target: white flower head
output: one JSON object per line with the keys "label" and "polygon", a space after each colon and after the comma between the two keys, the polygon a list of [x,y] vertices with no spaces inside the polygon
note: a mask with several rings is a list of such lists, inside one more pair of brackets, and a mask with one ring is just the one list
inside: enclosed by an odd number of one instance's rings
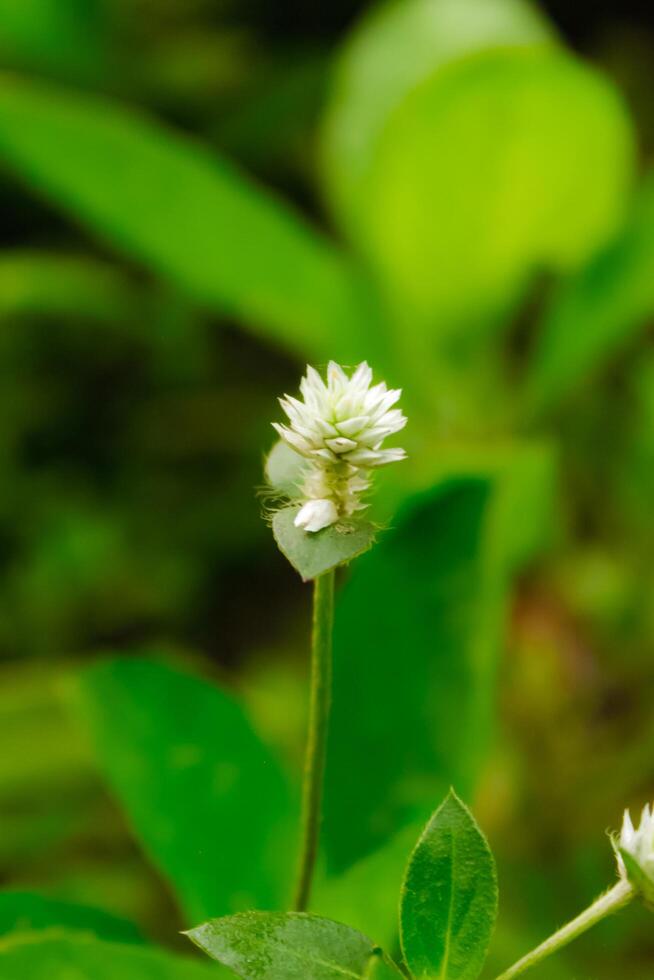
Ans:
{"label": "white flower head", "polygon": [[401,389],[389,390],[384,382],[372,386],[372,371],[366,362],[361,363],[349,377],[339,365],[332,361],[328,365],[326,382],[311,365],[299,386],[303,401],[286,394],[279,402],[288,418],[288,424],[273,423],[273,427],[289,447],[309,461],[301,489],[304,502],[294,523],[307,531],[315,532],[365,508],[360,496],[370,488],[370,474],[373,469],[405,458],[406,454],[403,449],[381,448],[385,439],[403,428],[407,420],[400,410],[394,407],[401,395]]}
{"label": "white flower head", "polygon": [[620,836],[615,843],[620,874],[624,878],[630,881],[636,890],[641,891],[649,902],[654,900],[654,809],[647,805],[643,809],[639,826],[635,828],[628,809],[625,813]]}

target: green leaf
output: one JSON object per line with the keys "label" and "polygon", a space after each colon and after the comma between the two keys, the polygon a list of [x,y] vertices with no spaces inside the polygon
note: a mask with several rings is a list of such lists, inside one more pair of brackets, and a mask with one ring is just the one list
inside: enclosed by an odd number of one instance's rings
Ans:
{"label": "green leaf", "polygon": [[30,250],[3,253],[0,257],[0,316],[24,315],[90,317],[101,322],[118,323],[132,319],[142,304],[143,297],[121,274],[108,264],[83,258]]}
{"label": "green leaf", "polygon": [[331,202],[339,218],[355,235],[360,216],[359,209],[373,164],[380,136],[390,115],[419,83],[456,58],[493,46],[544,44],[553,39],[552,32],[531,4],[513,0],[398,0],[374,6],[350,36],[337,65],[324,127],[323,150],[324,169]]}
{"label": "green leaf", "polygon": [[328,919],[302,913],[251,912],[220,919],[215,919],[186,933],[201,949],[246,980],[341,980],[345,977],[359,978],[376,977],[369,972],[375,948],[372,942],[356,930]]}
{"label": "green leaf", "polygon": [[360,242],[404,313],[422,324],[421,332],[406,334],[414,358],[433,356],[435,327],[452,337],[492,327],[523,294],[535,270],[568,271],[579,267],[614,234],[622,219],[634,166],[633,134],[623,103],[608,81],[572,57],[549,46],[486,51],[464,58],[433,74],[405,99],[384,128],[361,202]]}
{"label": "green leaf", "polygon": [[301,506],[293,505],[282,508],[274,514],[272,524],[274,537],[281,551],[305,581],[311,580],[340,565],[348,562],[370,549],[375,539],[376,530],[373,525],[360,519],[351,518],[345,519],[340,523],[314,533],[306,532],[294,526],[294,520]]}
{"label": "green leaf", "polygon": [[214,913],[231,912],[247,907],[278,905],[285,900],[285,879],[292,810],[288,787],[274,756],[257,737],[239,704],[231,696],[193,675],[149,659],[133,658],[107,661],[82,672],[77,683],[75,702],[90,731],[99,762],[147,854],[171,882],[190,922]]}
{"label": "green leaf", "polygon": [[55,927],[78,931],[90,932],[102,939],[134,943],[142,943],[142,937],[135,925],[104,910],[74,903],[62,901],[30,892],[7,891],[0,893],[0,937],[13,932],[23,932],[47,929]]}
{"label": "green leaf", "polygon": [[217,968],[182,957],[143,947],[136,947],[100,941],[86,935],[68,935],[54,932],[50,934],[25,933],[0,940],[0,974],[3,980],[119,980],[211,980],[220,977],[228,978],[228,974]]}
{"label": "green leaf", "polygon": [[636,196],[629,220],[618,238],[591,260],[579,274],[563,283],[555,293],[545,315],[529,369],[527,388],[527,407],[531,415],[541,414],[556,406],[559,401],[593,378],[649,321],[654,309],[654,174],[650,176]]}
{"label": "green leaf", "polygon": [[[327,767],[325,803],[325,840],[332,870],[337,871],[378,848],[405,824],[426,819],[434,797],[456,781],[467,792],[474,787],[488,744],[498,642],[503,626],[504,596],[504,559],[492,528],[494,485],[489,479],[461,477],[410,499],[371,553],[358,560],[337,600],[334,639],[334,696]],[[394,692],[388,707],[388,691]]]}
{"label": "green leaf", "polygon": [[320,359],[336,356],[348,362],[367,355],[379,332],[368,327],[371,317],[368,291],[346,258],[279,200],[196,143],[114,103],[4,76],[0,88],[0,157],[42,195],[78,219],[105,240],[172,281],[201,302],[235,316],[284,346]]}
{"label": "green leaf", "polygon": [[0,0],[0,50],[3,66],[24,66],[63,75],[70,80],[71,76],[83,79],[98,77],[106,66],[103,43],[104,14],[102,0],[44,0]]}
{"label": "green leaf", "polygon": [[488,844],[469,811],[452,791],[429,822],[410,859],[402,891],[400,915],[402,948],[408,966],[416,978],[437,978],[441,980],[476,980],[483,966],[497,914],[497,886],[494,862]]}
{"label": "green leaf", "polygon": [[266,460],[265,467],[265,476],[270,487],[284,496],[291,498],[298,496],[298,489],[306,464],[306,460],[287,445],[283,440],[279,440],[273,447]]}

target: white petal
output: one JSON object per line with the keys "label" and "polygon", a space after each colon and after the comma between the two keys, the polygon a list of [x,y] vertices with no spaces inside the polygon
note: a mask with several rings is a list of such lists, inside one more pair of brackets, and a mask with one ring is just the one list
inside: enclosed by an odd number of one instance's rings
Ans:
{"label": "white petal", "polygon": [[339,457],[328,448],[323,448],[319,449],[314,449],[311,454],[314,457],[316,457],[330,463],[333,463],[337,461]]}
{"label": "white petal", "polygon": [[272,423],[274,429],[285,442],[294,450],[304,456],[312,456],[312,447],[304,438],[292,430],[278,423]]}
{"label": "white petal", "polygon": [[349,437],[355,435],[363,430],[369,423],[369,417],[364,415],[360,416],[356,416],[339,421],[336,427],[341,434]]}
{"label": "white petal", "polygon": [[350,439],[341,436],[339,437],[325,440],[326,445],[337,454],[341,454],[356,449],[358,443]]}
{"label": "white petal", "polygon": [[363,394],[368,390],[372,381],[372,371],[366,361],[358,365],[350,380],[350,387]]}
{"label": "white petal", "polygon": [[348,380],[347,376],[341,367],[335,361],[329,361],[327,372],[327,376],[329,388],[334,391],[340,391],[348,384]]}
{"label": "white petal", "polygon": [[304,504],[295,518],[294,525],[308,532],[315,533],[337,522],[338,518],[338,511],[333,501],[326,499],[311,500]]}
{"label": "white petal", "polygon": [[626,849],[628,849],[632,843],[635,836],[635,832],[629,810],[625,810],[620,840],[621,845]]}
{"label": "white petal", "polygon": [[402,393],[401,389],[396,389],[386,392],[376,405],[370,412],[372,421],[376,421],[384,415],[399,399]]}
{"label": "white petal", "polygon": [[364,448],[360,448],[347,454],[346,458],[348,462],[354,465],[366,468],[369,467],[379,465],[378,461],[381,454],[370,449]]}
{"label": "white petal", "polygon": [[385,427],[389,429],[389,432],[396,432],[401,430],[407,424],[407,419],[399,409],[394,409],[387,412],[378,419],[376,423],[378,427]]}

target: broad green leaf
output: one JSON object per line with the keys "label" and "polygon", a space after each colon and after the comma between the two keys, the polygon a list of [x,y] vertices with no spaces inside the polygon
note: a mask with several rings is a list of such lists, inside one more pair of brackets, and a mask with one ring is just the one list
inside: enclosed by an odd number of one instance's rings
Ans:
{"label": "broad green leaf", "polygon": [[0,974],[3,980],[211,980],[217,978],[228,978],[228,972],[187,958],[144,947],[129,946],[97,940],[87,935],[66,935],[54,930],[51,934],[26,933],[0,939]]}
{"label": "broad green leaf", "polygon": [[366,356],[379,334],[378,323],[368,309],[368,292],[347,259],[282,202],[198,144],[112,102],[62,91],[33,82],[4,76],[0,85],[0,157],[39,193],[83,223],[103,239],[175,283],[200,302],[233,315],[287,347],[316,358],[337,357],[347,361]]}
{"label": "broad green leaf", "polygon": [[607,80],[577,60],[552,47],[503,49],[478,53],[452,63],[428,78],[405,99],[384,127],[362,201],[360,242],[403,311],[422,323],[424,335],[406,334],[414,357],[434,353],[433,328],[449,336],[494,324],[519,299],[535,270],[565,271],[578,268],[596,249],[608,241],[621,222],[632,177],[634,152],[631,126],[621,100]]}
{"label": "broad green leaf", "polygon": [[104,322],[117,323],[134,318],[135,311],[142,305],[143,297],[121,274],[107,264],[84,258],[28,250],[3,253],[0,257],[0,315],[85,316]]}
{"label": "broad green leaf", "polygon": [[553,407],[564,397],[589,380],[645,326],[654,311],[654,176],[650,176],[635,198],[630,218],[621,234],[577,275],[563,283],[556,291],[545,315],[529,369],[527,399],[529,414],[539,414]]}
{"label": "broad green leaf", "polygon": [[279,440],[274,446],[266,459],[265,468],[265,477],[271,488],[281,494],[290,498],[298,496],[298,489],[306,463],[305,459],[291,449],[283,440]]}
{"label": "broad green leaf", "polygon": [[410,859],[402,891],[400,915],[402,948],[406,961],[415,979],[436,978],[440,980],[476,980],[485,960],[497,913],[497,885],[494,861],[486,840],[465,805],[451,792],[429,822]]}
{"label": "broad green leaf", "polygon": [[418,84],[451,61],[474,51],[496,46],[545,44],[553,41],[552,33],[533,5],[519,0],[397,0],[374,6],[351,35],[337,64],[324,128],[323,145],[324,168],[330,199],[341,221],[356,234],[360,205],[371,170],[380,135],[391,113]]}
{"label": "broad green leaf", "polygon": [[90,932],[102,939],[134,943],[140,943],[142,938],[136,926],[129,922],[101,909],[64,901],[29,892],[6,891],[0,893],[0,937],[15,932],[28,932],[56,927],[77,931]]}
{"label": "broad green leaf", "polygon": [[147,854],[171,882],[190,921],[251,907],[278,905],[284,902],[291,808],[287,784],[273,756],[252,729],[240,705],[232,697],[198,677],[151,659],[131,658],[103,662],[83,672],[76,685],[75,702],[89,729],[99,762]]}
{"label": "broad green leaf", "polygon": [[434,798],[455,781],[468,792],[475,783],[489,740],[488,723],[491,710],[498,640],[501,634],[504,592],[503,565],[491,529],[493,486],[489,479],[461,477],[409,500],[372,551],[357,561],[337,600],[334,639],[334,696],[327,767],[325,805],[325,840],[332,870],[337,871],[376,849],[407,823],[426,819]]}
{"label": "broad green leaf", "polygon": [[372,942],[356,930],[328,919],[302,913],[251,912],[210,921],[186,933],[201,949],[246,980],[340,980],[344,977],[359,978],[376,977],[369,972],[375,948]]}
{"label": "broad green leaf", "polygon": [[306,582],[313,579],[337,566],[348,562],[370,549],[375,539],[376,529],[372,524],[357,518],[345,519],[340,523],[314,533],[306,532],[294,526],[294,521],[299,509],[299,505],[290,505],[279,510],[273,515],[272,526],[275,539],[281,551]]}

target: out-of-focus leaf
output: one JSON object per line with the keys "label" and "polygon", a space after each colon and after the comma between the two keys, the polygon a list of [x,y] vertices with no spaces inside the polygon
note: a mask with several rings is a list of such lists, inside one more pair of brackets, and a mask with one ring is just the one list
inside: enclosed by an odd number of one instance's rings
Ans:
{"label": "out-of-focus leaf", "polygon": [[[341,869],[379,846],[404,824],[427,817],[436,796],[455,782],[467,794],[473,785],[488,740],[487,721],[493,686],[493,672],[502,610],[503,582],[488,530],[492,493],[490,480],[461,478],[412,498],[370,554],[358,560],[336,606],[334,700],[327,773],[325,835],[332,868]],[[393,692],[392,704],[387,704],[388,690]]]}
{"label": "out-of-focus leaf", "polygon": [[281,508],[274,514],[272,523],[275,540],[284,555],[299,573],[304,581],[309,581],[342,564],[346,563],[370,549],[375,539],[376,528],[368,522],[360,519],[349,519],[315,533],[307,532],[295,526],[294,521],[300,508],[298,504]]}
{"label": "out-of-focus leaf", "polygon": [[396,0],[374,7],[350,37],[337,66],[325,124],[323,147],[324,164],[330,198],[341,220],[356,234],[360,204],[374,158],[380,134],[391,113],[420,82],[451,61],[474,51],[496,46],[545,44],[553,41],[552,33],[533,5],[519,0]]}
{"label": "out-of-focus leaf", "polygon": [[563,283],[556,292],[544,318],[529,373],[527,395],[529,413],[539,414],[554,406],[564,397],[597,373],[615,353],[620,351],[654,313],[654,177],[650,176],[636,196],[630,219],[619,237],[595,257],[578,275]]}
{"label": "out-of-focus leaf", "polygon": [[416,824],[404,829],[378,850],[357,862],[340,875],[332,876],[318,881],[313,893],[312,906],[318,913],[340,921],[346,922],[370,937],[384,949],[393,949],[397,940],[398,926],[398,897],[405,872],[408,858],[422,829],[421,825]]}
{"label": "out-of-focus leaf", "polygon": [[405,959],[413,975],[422,978],[434,977],[438,980],[476,980],[485,960],[497,913],[497,884],[494,861],[486,841],[469,811],[454,793],[450,793],[427,826],[410,859],[403,887],[400,912],[402,947]]}
{"label": "out-of-focus leaf", "polygon": [[379,336],[379,326],[370,315],[368,289],[347,259],[282,202],[245,177],[226,161],[211,155],[202,146],[114,103],[54,90],[38,84],[4,76],[0,83],[0,157],[36,190],[79,219],[95,233],[173,281],[201,302],[236,316],[281,344],[320,360],[333,355],[347,362],[366,355]]}
{"label": "out-of-focus leaf", "polygon": [[126,943],[140,943],[142,938],[136,926],[130,922],[101,909],[58,900],[30,892],[5,891],[0,893],[0,937],[13,932],[28,932],[56,927],[76,931],[90,932],[102,939]]}
{"label": "out-of-focus leaf", "polygon": [[125,277],[108,265],[85,258],[33,251],[4,252],[0,257],[0,316],[25,314],[75,316],[84,316],[113,323],[131,319],[142,298],[136,288],[127,282]]}
{"label": "out-of-focus leaf", "polygon": [[422,325],[404,338],[412,358],[423,357],[428,365],[436,343],[434,331],[447,338],[488,328],[518,300],[536,269],[563,271],[577,268],[614,233],[622,219],[633,170],[633,137],[625,108],[610,83],[588,67],[560,51],[546,47],[506,49],[477,53],[435,73],[406,98],[384,127],[363,197],[360,219],[361,242],[400,307]]}
{"label": "out-of-focus leaf", "polygon": [[151,659],[121,659],[99,664],[82,673],[77,684],[75,701],[91,732],[98,759],[148,855],[170,880],[190,921],[245,908],[280,905],[284,901],[291,808],[286,782],[275,760],[252,729],[240,706],[228,695],[199,678]]}
{"label": "out-of-focus leaf", "polygon": [[301,913],[251,912],[210,921],[188,932],[188,936],[203,950],[245,980],[341,980],[344,976],[363,979],[372,975],[368,972],[374,953],[374,944],[362,934],[346,925],[328,919]]}
{"label": "out-of-focus leaf", "polygon": [[51,935],[32,933],[20,934],[0,942],[0,974],[4,980],[90,980],[192,980],[210,980],[217,977],[229,977],[228,971],[190,959],[151,949],[95,940],[85,935],[63,935],[58,932]]}
{"label": "out-of-focus leaf", "polygon": [[47,72],[85,78],[97,76],[104,66],[103,49],[104,5],[101,0],[12,0],[0,0],[0,56],[4,65],[23,66]]}

